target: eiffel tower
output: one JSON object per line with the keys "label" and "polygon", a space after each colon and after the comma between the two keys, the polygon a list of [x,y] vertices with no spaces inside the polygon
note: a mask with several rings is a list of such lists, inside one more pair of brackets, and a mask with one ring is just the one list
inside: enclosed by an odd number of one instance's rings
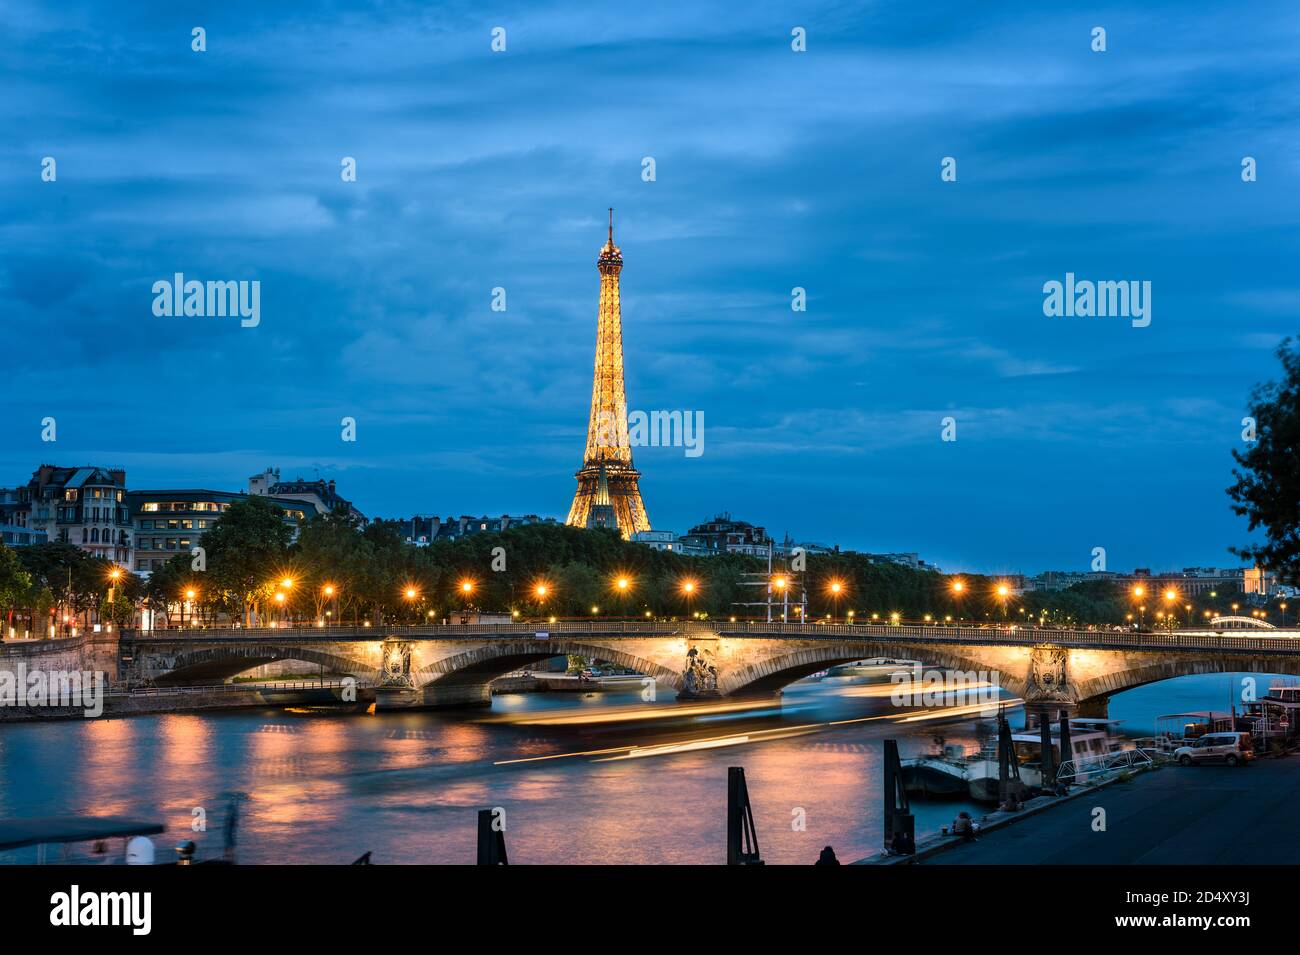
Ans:
{"label": "eiffel tower", "polygon": [[650,525],[639,487],[639,473],[633,465],[628,433],[627,409],[623,368],[619,277],[622,266],[621,250],[613,243],[611,207],[607,242],[601,250],[597,262],[600,279],[599,311],[591,408],[583,466],[576,474],[578,486],[566,523],[572,526],[607,526],[611,507],[615,525],[625,540],[635,532],[650,530]]}

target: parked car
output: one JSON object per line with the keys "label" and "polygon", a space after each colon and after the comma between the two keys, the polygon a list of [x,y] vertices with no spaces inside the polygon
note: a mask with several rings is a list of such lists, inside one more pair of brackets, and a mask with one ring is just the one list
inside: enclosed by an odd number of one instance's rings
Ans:
{"label": "parked car", "polygon": [[1231,766],[1245,765],[1255,758],[1251,736],[1245,732],[1216,732],[1204,735],[1192,743],[1175,749],[1173,756],[1184,767],[1196,762],[1222,761]]}

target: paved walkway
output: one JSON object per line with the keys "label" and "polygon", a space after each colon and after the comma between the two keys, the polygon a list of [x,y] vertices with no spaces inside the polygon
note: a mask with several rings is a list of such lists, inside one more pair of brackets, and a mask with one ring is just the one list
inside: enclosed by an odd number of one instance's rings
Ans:
{"label": "paved walkway", "polygon": [[[959,845],[918,863],[925,865],[948,864],[1140,864],[1204,865],[1211,864],[1294,864],[1300,855],[1300,756],[1279,759],[1263,759],[1243,768],[1209,765],[1186,767],[1169,765],[1125,783],[1117,783],[981,837],[975,844]],[[1094,807],[1105,808],[1106,831],[1093,831]]]}

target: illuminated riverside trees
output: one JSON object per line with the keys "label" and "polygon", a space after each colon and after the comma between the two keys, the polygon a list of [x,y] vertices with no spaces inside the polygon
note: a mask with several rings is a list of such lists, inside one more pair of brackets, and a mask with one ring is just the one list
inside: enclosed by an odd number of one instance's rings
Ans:
{"label": "illuminated riverside trees", "polygon": [[[554,525],[530,525],[417,547],[406,543],[397,522],[374,521],[365,525],[340,513],[308,518],[291,544],[278,512],[263,512],[266,502],[252,498],[232,505],[205,539],[206,569],[196,569],[188,552],[155,569],[145,587],[149,608],[162,617],[157,626],[178,625],[183,605],[187,622],[251,625],[393,624],[458,618],[465,612],[499,614],[522,620],[554,617],[584,619],[648,618],[765,619],[767,561],[735,554],[691,558],[625,541],[614,532]],[[773,571],[786,585],[783,591],[773,583],[774,621],[781,618],[782,596],[789,595],[789,621],[800,621],[799,601],[807,593],[807,620],[861,623],[930,620],[937,624],[1002,623],[1004,605],[1007,620],[1018,625],[1120,625],[1137,610],[1128,586],[1117,581],[1088,581],[1064,590],[998,594],[1001,579],[976,574],[946,575],[843,552],[809,556],[804,572]],[[23,570],[54,600],[66,571],[50,549],[22,548]],[[1226,611],[1242,594],[1225,590],[1222,596],[1184,594],[1169,603],[1183,625]],[[103,566],[90,575],[73,575],[85,591],[75,606],[90,610],[100,606],[110,588]],[[124,595],[139,579],[127,573],[120,582]],[[1268,620],[1281,620],[1281,611],[1267,606]],[[48,599],[35,618],[51,609]],[[474,582],[468,595],[459,585]]]}

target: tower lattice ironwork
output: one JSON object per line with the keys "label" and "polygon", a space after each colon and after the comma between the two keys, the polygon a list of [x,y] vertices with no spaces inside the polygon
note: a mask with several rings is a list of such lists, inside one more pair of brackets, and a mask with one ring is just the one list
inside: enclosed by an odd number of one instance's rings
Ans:
{"label": "tower lattice ironwork", "polygon": [[573,526],[593,526],[593,517],[600,518],[594,526],[607,526],[605,518],[611,506],[619,534],[628,539],[633,532],[649,530],[650,525],[639,487],[639,472],[634,468],[629,438],[622,347],[620,293],[621,251],[613,242],[611,208],[607,241],[600,251],[597,263],[600,279],[599,310],[591,409],[583,466],[576,474],[578,486],[566,523]]}

